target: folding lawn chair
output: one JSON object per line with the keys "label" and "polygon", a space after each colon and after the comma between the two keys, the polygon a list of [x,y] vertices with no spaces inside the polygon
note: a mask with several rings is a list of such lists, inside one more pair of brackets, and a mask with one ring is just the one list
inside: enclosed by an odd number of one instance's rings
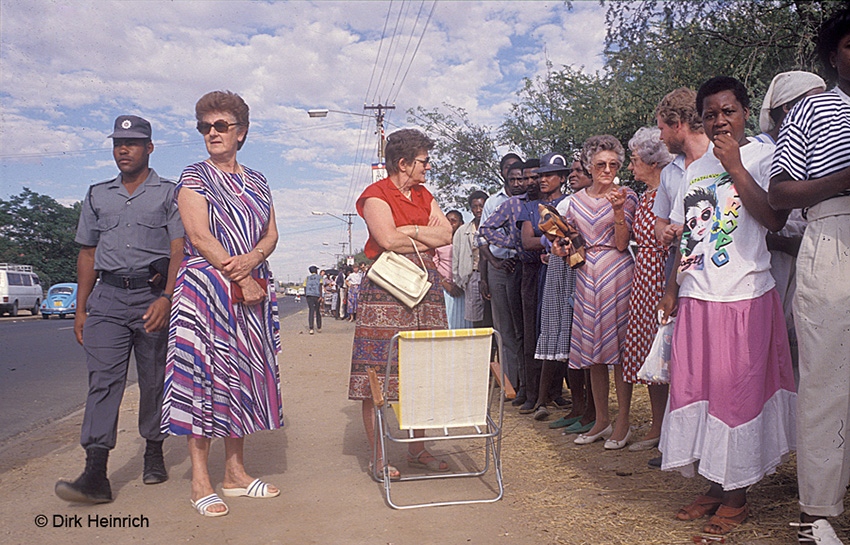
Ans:
{"label": "folding lawn chair", "polygon": [[[492,328],[475,329],[415,331],[400,332],[392,338],[383,390],[378,385],[376,372],[371,368],[372,393],[376,408],[376,428],[373,459],[377,459],[378,447],[385,454],[388,443],[434,442],[453,441],[458,442],[483,441],[483,461],[473,460],[472,468],[463,468],[445,473],[403,476],[394,483],[436,479],[485,476],[492,462],[498,491],[495,497],[399,505],[391,498],[391,481],[386,463],[381,474],[376,466],[372,476],[384,485],[387,503],[396,510],[420,507],[495,502],[503,497],[503,486],[500,453],[505,394],[490,377],[491,342],[495,338],[501,358],[501,336]],[[393,435],[388,424],[387,397],[391,363],[396,352],[398,354],[399,402],[393,406],[400,429],[408,432],[406,438]],[[426,434],[425,438],[413,438],[413,430],[441,430],[438,434]],[[499,384],[508,384],[501,375]]]}

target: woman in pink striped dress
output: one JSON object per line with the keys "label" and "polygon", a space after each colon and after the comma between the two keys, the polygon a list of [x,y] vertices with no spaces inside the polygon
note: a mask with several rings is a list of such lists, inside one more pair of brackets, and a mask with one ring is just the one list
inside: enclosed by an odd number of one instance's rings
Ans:
{"label": "woman in pink striped dress", "polygon": [[[638,197],[631,189],[618,187],[614,182],[617,172],[622,166],[625,156],[623,147],[614,136],[603,135],[589,138],[582,148],[582,160],[592,177],[592,185],[559,204],[559,210],[566,220],[580,231],[586,243],[586,262],[577,272],[574,302],[573,325],[569,357],[570,367],[575,369],[590,368],[592,390],[596,408],[596,421],[592,428],[575,439],[576,444],[589,444],[606,437],[605,448],[620,449],[628,442],[630,433],[628,416],[631,399],[631,384],[624,383],[621,358],[628,322],[628,303],[633,275],[634,263],[628,248]],[[608,365],[614,365],[618,404],[618,415],[615,428],[610,422],[608,404]]]}
{"label": "woman in pink striped dress", "polygon": [[[179,269],[171,315],[162,420],[163,432],[187,436],[192,468],[192,506],[203,516],[226,516],[228,508],[214,490],[207,467],[211,438],[224,437],[226,464],[221,488],[225,496],[274,497],[281,491],[248,475],[243,462],[244,436],[257,431],[283,427],[279,372],[276,356],[280,350],[279,327],[274,284],[266,259],[275,248],[278,238],[270,190],[263,175],[236,162],[236,152],[244,143],[248,129],[248,107],[238,94],[216,91],[203,96],[196,105],[196,115],[210,158],[186,168],[180,178],[177,201],[186,232],[185,255]],[[236,285],[241,288],[242,300],[233,295]]]}

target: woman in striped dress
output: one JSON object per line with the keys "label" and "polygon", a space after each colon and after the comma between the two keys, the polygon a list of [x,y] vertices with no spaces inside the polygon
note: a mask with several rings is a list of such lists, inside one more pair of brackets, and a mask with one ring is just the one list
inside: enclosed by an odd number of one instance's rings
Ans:
{"label": "woman in striped dress", "polygon": [[[625,156],[623,147],[614,136],[604,135],[589,138],[583,145],[582,160],[591,174],[593,184],[561,202],[558,208],[563,217],[580,231],[586,243],[586,263],[577,270],[573,310],[573,321],[569,357],[570,367],[576,369],[590,368],[592,391],[596,409],[596,419],[592,429],[574,439],[577,444],[588,444],[606,437],[605,448],[622,448],[629,439],[629,410],[631,399],[631,385],[623,382],[622,353],[628,322],[628,302],[635,263],[627,250],[638,199],[633,190],[618,187],[614,182],[617,172],[622,166]],[[608,407],[608,365],[614,365],[618,404],[618,415],[615,429],[610,422]],[[562,246],[558,242],[553,247],[553,253],[560,254]]]}
{"label": "woman in striped dress", "polygon": [[237,94],[216,91],[203,96],[196,105],[197,128],[204,138],[210,159],[187,167],[181,175],[177,200],[186,232],[185,255],[179,270],[172,308],[167,361],[162,427],[166,433],[187,436],[192,467],[192,506],[203,516],[223,516],[229,511],[211,484],[207,464],[211,438],[224,437],[226,461],[222,488],[225,496],[274,497],[281,491],[247,475],[243,461],[244,436],[260,430],[280,428],[283,424],[279,372],[276,356],[280,350],[279,325],[273,279],[265,258],[274,250],[278,238],[270,189],[262,174],[236,163],[236,152],[244,143],[248,129],[248,107]]}

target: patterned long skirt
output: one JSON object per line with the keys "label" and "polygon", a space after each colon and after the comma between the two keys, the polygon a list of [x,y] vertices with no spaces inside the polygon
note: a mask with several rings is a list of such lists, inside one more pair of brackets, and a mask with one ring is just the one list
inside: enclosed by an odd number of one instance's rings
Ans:
{"label": "patterned long skirt", "polygon": [[[416,307],[410,309],[386,291],[373,283],[365,275],[361,283],[358,298],[358,311],[353,345],[348,397],[352,400],[371,399],[371,392],[366,369],[370,366],[376,368],[381,384],[383,385],[391,339],[398,331],[443,329],[447,328],[446,314],[443,290],[440,284],[440,277],[430,256],[422,253],[431,287],[424,298]],[[387,399],[394,401],[398,399],[398,364],[396,355],[393,359]],[[414,254],[402,254],[420,267],[418,257]]]}

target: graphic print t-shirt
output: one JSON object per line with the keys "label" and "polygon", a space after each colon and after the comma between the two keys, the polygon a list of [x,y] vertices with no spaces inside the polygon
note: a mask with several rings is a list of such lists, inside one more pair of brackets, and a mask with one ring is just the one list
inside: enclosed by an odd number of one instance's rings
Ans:
{"label": "graphic print t-shirt", "polygon": [[[679,296],[711,301],[726,302],[757,298],[775,286],[770,270],[770,257],[765,240],[767,229],[755,220],[744,207],[731,178],[714,154],[714,146],[711,145],[705,155],[691,164],[687,170],[687,184],[683,184],[670,218],[673,223],[685,224],[681,244],[682,260],[679,267],[678,281],[680,285]],[[742,164],[757,183],[767,191],[774,146],[751,141],[740,149]]]}

